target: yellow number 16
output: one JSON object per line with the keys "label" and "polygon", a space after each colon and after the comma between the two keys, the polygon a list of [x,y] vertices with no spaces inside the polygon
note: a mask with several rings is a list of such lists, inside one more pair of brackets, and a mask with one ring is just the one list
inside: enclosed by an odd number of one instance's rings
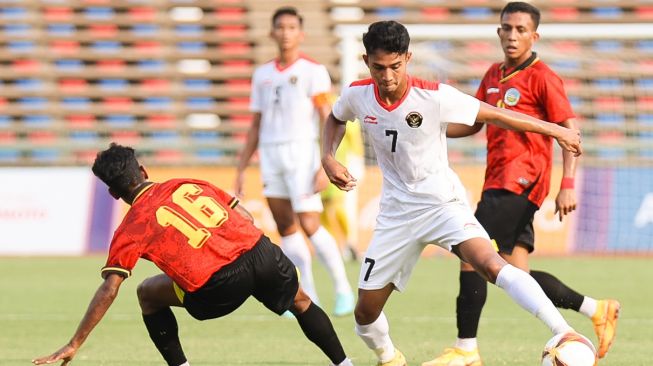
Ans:
{"label": "yellow number 16", "polygon": [[192,222],[182,213],[168,206],[162,206],[157,209],[156,214],[157,222],[164,227],[172,226],[188,238],[188,244],[194,248],[201,248],[211,235],[207,228],[215,228],[221,226],[228,218],[228,213],[217,201],[210,197],[200,195],[203,191],[200,187],[194,184],[184,184],[175,190],[172,196],[172,201],[183,209],[184,213],[194,219],[202,225],[199,227]]}

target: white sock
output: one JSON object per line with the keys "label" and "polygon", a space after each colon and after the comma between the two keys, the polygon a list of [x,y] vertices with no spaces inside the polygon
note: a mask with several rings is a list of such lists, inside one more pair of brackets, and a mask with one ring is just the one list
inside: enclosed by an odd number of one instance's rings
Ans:
{"label": "white sock", "polygon": [[465,351],[473,351],[478,348],[477,347],[477,339],[475,338],[457,338],[454,347],[461,349]]}
{"label": "white sock", "polygon": [[509,264],[507,264],[500,270],[496,280],[496,285],[501,288],[518,304],[523,308],[533,314],[550,328],[553,334],[557,334],[568,331],[572,329],[565,320],[534,279],[527,273]]}
{"label": "white sock", "polygon": [[344,263],[337,244],[332,235],[321,225],[316,232],[309,238],[314,246],[317,255],[320,260],[326,267],[334,282],[336,294],[350,294],[352,290],[345,271]]}
{"label": "white sock", "polygon": [[333,366],[354,366],[354,365],[351,359],[347,358],[345,360],[338,364],[337,365],[331,364]]}
{"label": "white sock", "polygon": [[376,353],[381,363],[387,362],[393,359],[395,355],[395,348],[389,336],[389,324],[383,312],[380,315],[373,323],[366,325],[361,325],[356,322],[355,330],[357,334],[364,341],[368,347]]}
{"label": "white sock", "polygon": [[298,232],[281,238],[281,246],[284,253],[295,265],[298,269],[300,274],[300,281],[302,288],[315,303],[319,303],[312,272],[312,257],[302,234]]}
{"label": "white sock", "polygon": [[597,300],[594,299],[589,297],[585,296],[583,301],[580,307],[579,312],[584,315],[590,318],[596,313],[597,309]]}
{"label": "white sock", "polygon": [[188,361],[184,363],[178,366],[190,366],[190,365]]}

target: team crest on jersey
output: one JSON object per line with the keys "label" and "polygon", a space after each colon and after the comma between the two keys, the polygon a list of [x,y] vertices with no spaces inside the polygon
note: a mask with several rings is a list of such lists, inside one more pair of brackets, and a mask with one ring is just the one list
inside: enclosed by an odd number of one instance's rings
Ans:
{"label": "team crest on jersey", "polygon": [[413,128],[417,128],[421,126],[423,119],[422,115],[420,113],[416,112],[410,112],[406,117],[406,121],[409,127]]}
{"label": "team crest on jersey", "polygon": [[518,89],[514,88],[509,88],[506,92],[504,96],[504,100],[505,104],[509,106],[513,106],[517,105],[520,99],[521,95]]}
{"label": "team crest on jersey", "polygon": [[298,79],[298,77],[294,75],[292,75],[289,80],[289,81],[291,85],[295,85],[297,83]]}

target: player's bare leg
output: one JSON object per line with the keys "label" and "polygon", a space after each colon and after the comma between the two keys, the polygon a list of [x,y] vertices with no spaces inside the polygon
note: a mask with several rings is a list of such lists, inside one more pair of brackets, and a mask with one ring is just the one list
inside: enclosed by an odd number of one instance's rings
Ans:
{"label": "player's bare leg", "polygon": [[321,225],[319,212],[299,212],[298,216],[301,227],[309,238],[315,249],[316,254],[320,260],[325,266],[333,281],[336,295],[336,301],[333,314],[337,316],[344,316],[352,313],[354,305],[354,298],[352,290],[347,277],[342,256],[340,253],[337,243],[333,236]]}
{"label": "player's bare leg", "polygon": [[302,330],[307,338],[312,342],[318,346],[331,361],[335,366],[349,366],[353,365],[347,357],[334,329],[332,324],[325,312],[317,305],[311,301],[310,297],[299,286],[293,305],[290,310],[295,316]]}
{"label": "player's bare leg", "polygon": [[300,231],[295,219],[296,215],[293,211],[291,203],[289,199],[281,198],[272,198],[268,197],[267,201],[281,238],[281,247],[285,255],[293,262],[300,272],[300,280],[303,289],[314,302],[319,303],[319,299],[315,287],[312,269],[312,256],[303,236]]}
{"label": "player's bare leg", "polygon": [[370,349],[375,352],[379,360],[379,365],[405,366],[406,362],[405,358],[401,352],[395,348],[389,335],[389,324],[383,312],[383,308],[395,287],[392,283],[381,289],[375,290],[369,290],[359,289],[358,300],[354,313],[356,322],[356,332]]}
{"label": "player's bare leg", "polygon": [[137,294],[139,302],[143,315],[143,319],[151,339],[169,366],[189,365],[182,349],[178,335],[178,328],[176,319],[170,307],[173,306],[183,306],[182,301],[175,290],[173,282],[166,274],[161,274],[146,279],[137,287]]}

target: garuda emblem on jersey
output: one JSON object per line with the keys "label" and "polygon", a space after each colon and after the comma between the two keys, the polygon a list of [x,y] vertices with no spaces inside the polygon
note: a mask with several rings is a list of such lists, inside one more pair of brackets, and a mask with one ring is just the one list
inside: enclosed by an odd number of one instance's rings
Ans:
{"label": "garuda emblem on jersey", "polygon": [[291,85],[295,85],[297,83],[298,79],[298,77],[294,75],[292,75],[289,80],[289,81]]}
{"label": "garuda emblem on jersey", "polygon": [[409,113],[406,117],[406,121],[409,127],[413,128],[417,128],[421,126],[423,119],[422,115],[419,113],[414,111]]}

